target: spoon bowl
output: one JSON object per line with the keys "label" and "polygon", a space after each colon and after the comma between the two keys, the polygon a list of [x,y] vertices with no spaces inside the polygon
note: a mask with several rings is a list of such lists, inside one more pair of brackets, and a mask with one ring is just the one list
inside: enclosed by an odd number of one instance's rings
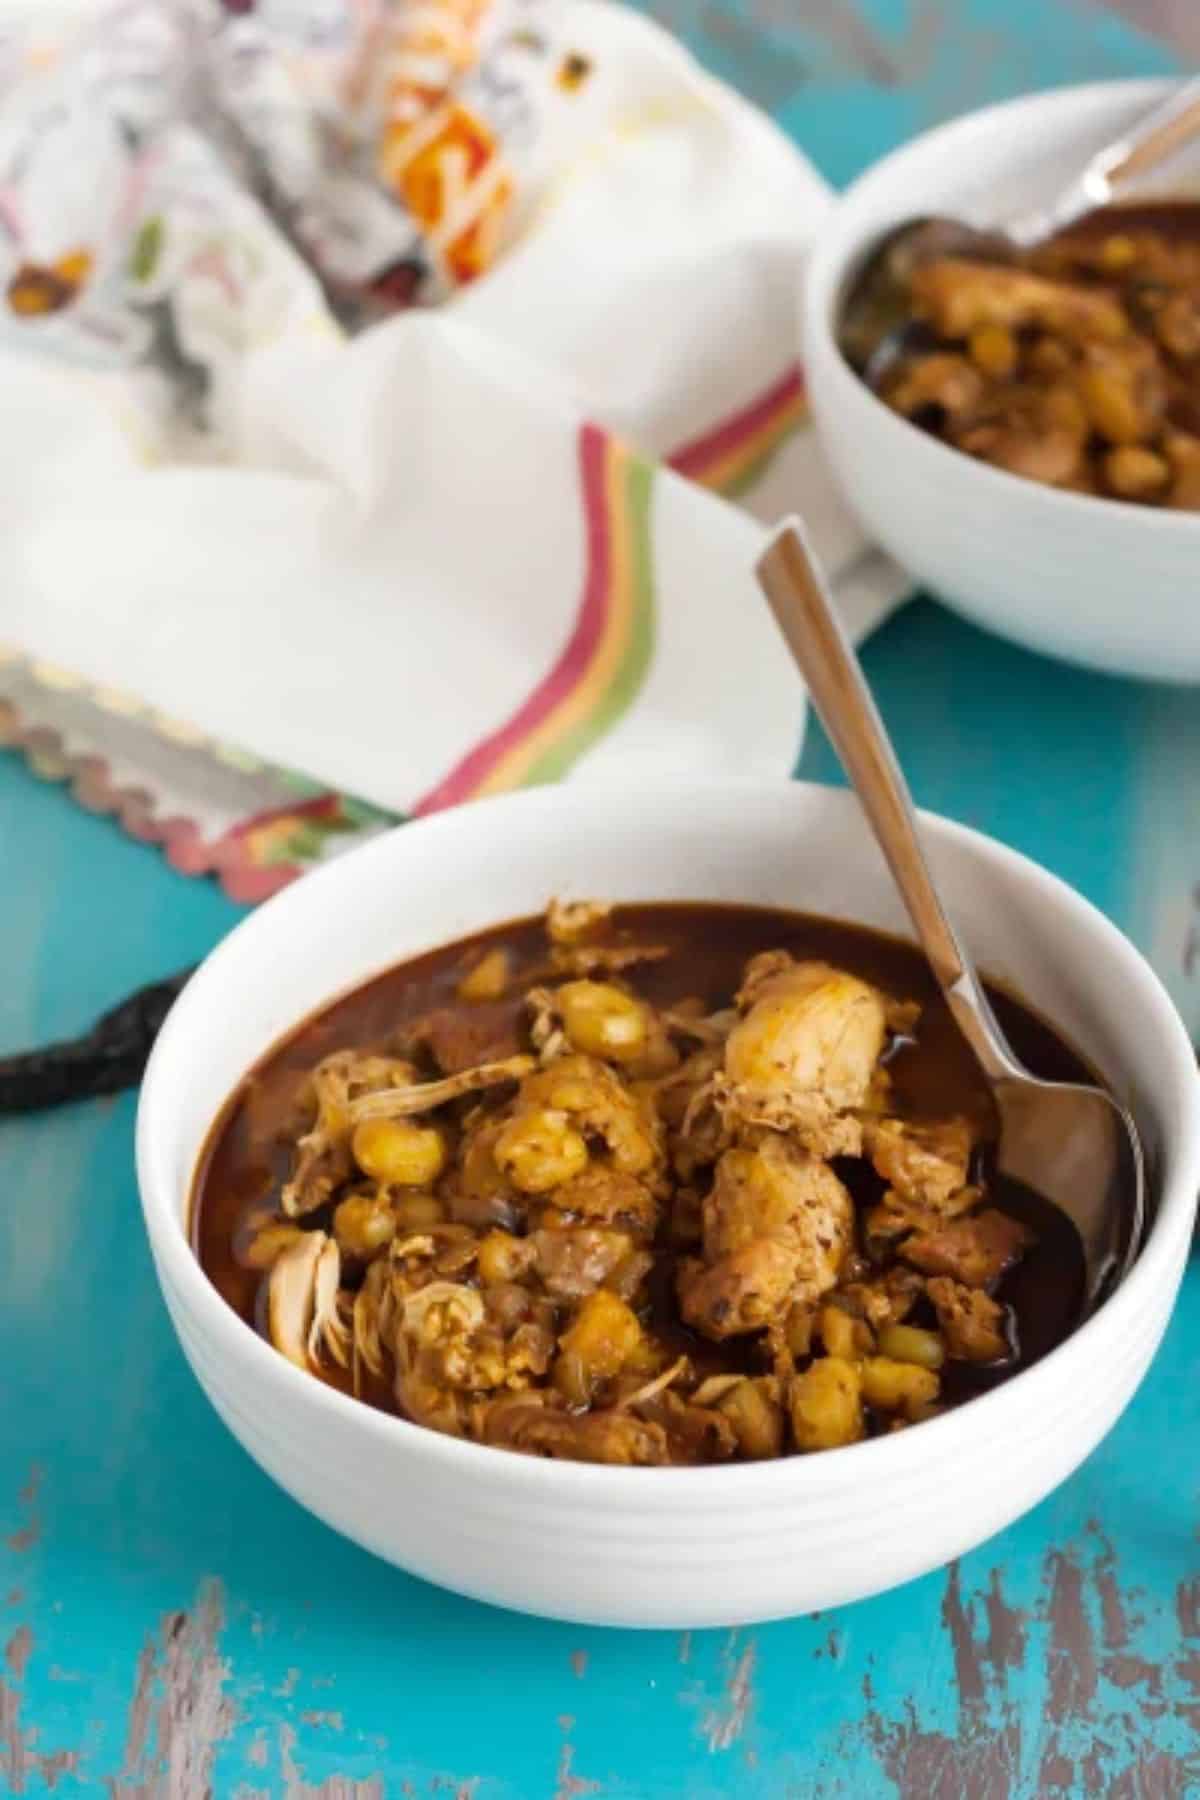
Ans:
{"label": "spoon bowl", "polygon": [[1145,1226],[1145,1171],[1140,1137],[1132,1115],[1102,1088],[1041,1081],[1019,1063],[1002,1033],[975,967],[938,894],[921,841],[911,796],[859,662],[838,617],[822,572],[798,522],[788,522],[780,529],[758,562],[759,581],[891,870],[936,979],[993,1092],[1000,1124],[995,1170],[1040,1193],[1070,1219],[1079,1234],[1085,1257],[1087,1311],[1093,1310],[1121,1280],[1138,1252]]}
{"label": "spoon bowl", "polygon": [[839,323],[839,342],[844,356],[871,387],[877,388],[890,367],[900,358],[936,342],[922,321],[911,317],[910,284],[913,273],[923,263],[943,258],[1011,261],[1016,247],[1001,234],[982,230],[964,221],[937,214],[908,220],[886,232],[868,252],[847,293]]}
{"label": "spoon bowl", "polygon": [[1049,1197],[1071,1219],[1081,1238],[1085,1260],[1087,1312],[1095,1309],[1123,1278],[1143,1238],[1145,1184],[1141,1145],[1131,1118],[1102,1090],[1077,1085],[1041,1082],[1023,1071],[993,1084],[1000,1121],[1000,1135],[996,1165],[997,1172]]}

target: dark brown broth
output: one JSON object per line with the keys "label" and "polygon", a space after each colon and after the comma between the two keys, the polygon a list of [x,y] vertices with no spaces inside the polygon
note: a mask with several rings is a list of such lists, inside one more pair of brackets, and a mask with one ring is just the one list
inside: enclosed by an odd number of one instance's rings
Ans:
{"label": "dark brown broth", "polygon": [[[1038,1241],[996,1291],[1010,1309],[1015,1353],[1011,1362],[989,1369],[951,1361],[944,1371],[942,1399],[951,1403],[966,1400],[1041,1358],[1081,1321],[1085,1267],[1080,1239],[1067,1217],[1037,1194],[988,1172],[986,1140],[995,1136],[991,1096],[918,950],[887,934],[823,918],[764,908],[691,903],[623,906],[617,916],[621,936],[671,947],[671,956],[633,971],[636,990],[657,1006],[699,995],[710,1010],[728,1004],[747,958],[764,949],[785,949],[798,958],[819,958],[858,974],[899,998],[917,1000],[922,1010],[914,1041],[902,1043],[889,1061],[896,1112],[933,1118],[961,1112],[977,1123],[986,1141],[982,1156],[992,1202],[1032,1227]],[[401,1026],[440,1006],[455,1004],[455,988],[464,970],[492,943],[504,943],[513,955],[513,991],[522,988],[522,973],[546,962],[544,923],[540,917],[493,928],[399,965],[325,1008],[272,1050],[241,1085],[214,1125],[196,1179],[192,1211],[192,1241],[202,1266],[229,1305],[256,1329],[261,1276],[239,1264],[234,1247],[246,1213],[267,1200],[285,1176],[288,1150],[263,1147],[263,1118],[280,1117],[292,1099],[299,1075],[338,1047],[385,1047]],[[1050,1027],[1002,989],[988,987],[997,1016],[1020,1061],[1044,1079],[1088,1082],[1097,1079],[1084,1062]],[[709,1344],[682,1326],[674,1307],[672,1266],[661,1258],[652,1285],[652,1328],[689,1351],[699,1367],[753,1366],[755,1347],[748,1339]],[[878,1200],[883,1186],[865,1163],[846,1161],[836,1165],[860,1204]],[[389,1394],[382,1388],[363,1397],[389,1410]],[[349,1378],[331,1368],[323,1378],[348,1390]]]}
{"label": "dark brown broth", "polygon": [[1093,239],[1121,231],[1132,231],[1154,233],[1165,240],[1192,241],[1200,238],[1200,200],[1183,197],[1164,197],[1099,209],[1089,213],[1059,233],[1054,241],[1067,244],[1076,239]]}

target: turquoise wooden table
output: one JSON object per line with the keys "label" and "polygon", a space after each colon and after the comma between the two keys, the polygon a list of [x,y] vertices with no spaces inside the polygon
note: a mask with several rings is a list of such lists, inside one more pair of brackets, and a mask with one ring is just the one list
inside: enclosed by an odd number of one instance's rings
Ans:
{"label": "turquoise wooden table", "polygon": [[[845,1612],[732,1633],[623,1635],[536,1622],[456,1599],[385,1567],[333,1536],[276,1491],[226,1435],[185,1368],[158,1296],[138,1216],[131,1153],[134,1100],[128,1097],[0,1127],[0,1649],[0,1782],[9,1792],[337,1800],[438,1795],[466,1800],[796,1799],[1029,1800],[1038,1795],[1177,1800],[1200,1792],[1200,1269],[1194,1264],[1164,1350],[1126,1419],[1076,1477],[1020,1524],[946,1572]],[[1183,1003],[1198,1017],[1194,911],[1200,868],[1200,699],[1053,666],[999,643],[925,601],[901,613],[868,647],[867,665],[922,802],[999,835],[1071,880],[1153,951]],[[719,0],[663,0],[657,11],[710,63],[765,103],[839,182],[911,130],[994,95],[1056,80],[1170,67],[1169,48],[1081,0],[757,0],[756,15]],[[85,814],[11,755],[0,755],[0,1051],[76,1028],[128,989],[200,956],[238,915],[213,886],[172,874],[159,854]],[[1150,23],[1195,32],[1190,0],[1125,0]],[[832,758],[814,727],[800,772],[836,780]]]}

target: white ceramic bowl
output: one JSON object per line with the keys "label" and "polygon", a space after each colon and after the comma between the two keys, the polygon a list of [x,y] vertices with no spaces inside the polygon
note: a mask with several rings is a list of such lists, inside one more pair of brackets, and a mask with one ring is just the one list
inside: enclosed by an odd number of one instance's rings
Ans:
{"label": "white ceramic bowl", "polygon": [[460,1442],[368,1409],[294,1369],[227,1308],[192,1256],[185,1215],[198,1156],[213,1118],[248,1067],[299,1020],[384,967],[481,927],[540,910],[551,893],[651,900],[689,898],[781,904],[904,932],[899,901],[851,796],[815,786],[786,785],[610,790],[554,787],[464,808],[398,829],[307,877],[244,921],[201,967],[169,1016],[146,1075],[137,1128],[138,1169],[148,1231],[164,1295],[186,1355],[217,1410],[250,1454],[298,1501],[361,1545],[435,1582],[496,1603],[579,1622],[684,1628],[747,1622],[837,1605],[910,1579],[962,1553],[1021,1514],[1076,1467],[1115,1421],[1140,1382],[1168,1319],[1185,1262],[1200,1174],[1200,1083],[1190,1045],[1165,990],[1129,942],[1094,909],[1048,873],[984,837],[930,816],[925,829],[950,906],[985,966],[1034,999],[1136,1108],[1156,1173],[1157,1216],[1146,1249],[1123,1287],[1072,1339],[994,1393],[911,1431],[810,1458],[730,1467],[648,1470],[552,1462]]}
{"label": "white ceramic bowl", "polygon": [[872,536],[921,581],[977,622],[1029,646],[1102,669],[1174,681],[1200,681],[1200,515],[1167,512],[1057,491],[992,468],[946,446],[888,410],[844,362],[833,336],[837,312],[848,280],[883,231],[909,217],[975,207],[991,218],[1044,199],[1110,137],[1151,105],[1164,84],[1139,80],[1055,91],[980,111],[919,138],[877,164],[847,191],[823,229],[809,269],[804,302],[805,359],[815,419],[830,460],[852,506]]}

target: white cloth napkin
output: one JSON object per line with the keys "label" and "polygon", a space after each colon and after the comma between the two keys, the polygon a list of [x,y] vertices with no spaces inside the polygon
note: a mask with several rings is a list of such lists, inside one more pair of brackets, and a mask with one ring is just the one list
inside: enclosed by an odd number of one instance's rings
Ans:
{"label": "white cloth napkin", "polygon": [[[427,809],[529,781],[656,772],[785,774],[795,757],[803,711],[795,679],[751,578],[763,518],[803,511],[859,636],[902,595],[903,577],[869,550],[829,483],[805,418],[796,321],[803,257],[829,198],[805,160],[765,119],[699,70],[667,35],[628,10],[590,0],[379,0],[123,0],[96,8],[10,7],[0,26],[0,635],[49,690],[78,682],[122,719],[139,707],[178,738],[230,745],[394,812]],[[385,317],[398,294],[423,303]]]}

